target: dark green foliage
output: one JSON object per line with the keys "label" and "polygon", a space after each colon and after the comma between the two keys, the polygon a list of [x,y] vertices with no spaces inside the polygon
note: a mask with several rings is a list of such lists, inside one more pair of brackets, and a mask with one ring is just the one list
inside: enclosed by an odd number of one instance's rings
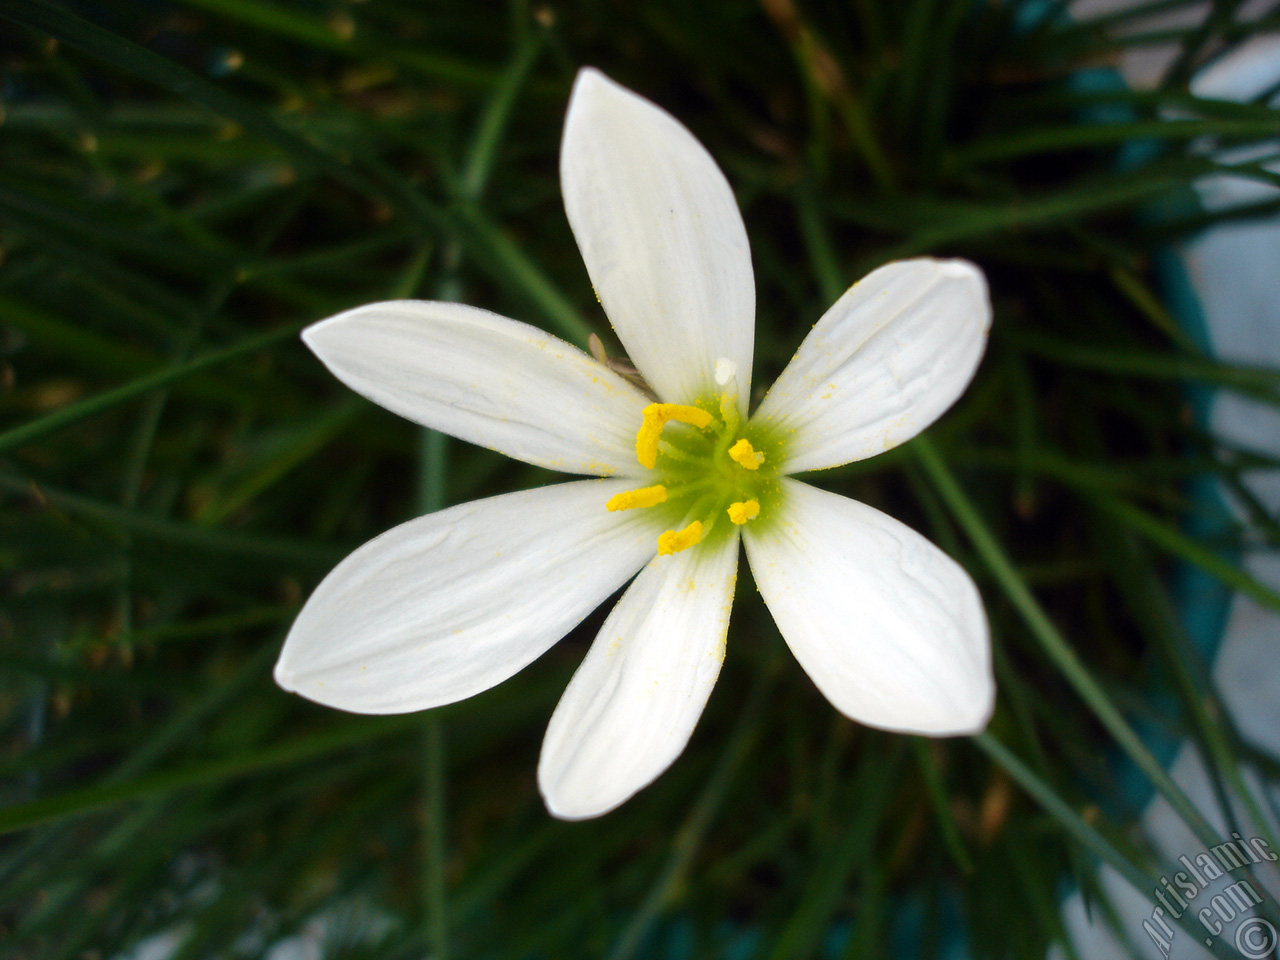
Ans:
{"label": "dark green foliage", "polygon": [[[1153,283],[1152,253],[1214,220],[1195,209],[1189,183],[1219,167],[1202,145],[1266,142],[1280,127],[1276,110],[1195,99],[1185,82],[1197,66],[1248,37],[1225,2],[1208,26],[1168,34],[1185,51],[1158,92],[1083,92],[1067,78],[1139,41],[1059,19],[1057,4],[907,0],[498,4],[399,0],[116,0],[110,3],[1,0],[4,118],[0,131],[0,723],[0,935],[17,958],[113,957],[155,933],[172,932],[181,958],[250,956],[327,915],[331,957],[657,957],[677,932],[693,957],[807,958],[832,935],[844,957],[886,956],[895,916],[917,929],[910,951],[931,958],[962,936],[976,957],[1034,957],[1060,936],[1057,898],[1104,859],[1148,890],[1163,868],[1131,828],[1145,797],[1120,794],[1115,768],[1134,763],[1205,838],[1209,829],[1133,731],[1133,724],[1205,743],[1220,790],[1250,804],[1236,764],[1244,756],[1172,611],[1166,576],[1173,561],[1191,564],[1275,610],[1280,596],[1233,564],[1239,542],[1277,539],[1274,518],[1196,517],[1187,482],[1208,475],[1232,484],[1256,460],[1210,441],[1189,411],[1190,388],[1224,388],[1277,402],[1280,371],[1229,366],[1204,355],[1167,314]],[[982,586],[994,630],[1001,705],[989,732],[976,740],[920,742],[859,727],[837,716],[790,659],[744,569],[723,676],[689,748],[668,773],[613,815],[580,825],[551,821],[536,795],[534,772],[542,728],[601,615],[498,690],[423,717],[358,718],[314,707],[275,688],[268,673],[284,631],[310,587],[351,547],[422,510],[547,481],[551,475],[421,431],[349,394],[300,345],[297,329],[344,307],[395,296],[456,298],[538,324],[579,344],[606,329],[560,207],[555,161],[569,86],[578,65],[593,64],[676,114],[707,146],[735,185],[752,240],[760,307],[755,383],[768,385],[830,300],[872,266],[922,252],[970,257],[987,270],[997,313],[989,352],[972,390],[925,439],[818,480],[913,523],[967,565]]]}

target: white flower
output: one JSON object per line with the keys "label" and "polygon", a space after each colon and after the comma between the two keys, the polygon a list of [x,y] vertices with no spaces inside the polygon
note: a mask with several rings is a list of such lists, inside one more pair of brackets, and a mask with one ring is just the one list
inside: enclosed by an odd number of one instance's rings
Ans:
{"label": "white flower", "polygon": [[602,305],[626,351],[660,403],[582,351],[526,324],[455,303],[403,301],[362,306],[311,326],[303,339],[337,377],[364,396],[416,422],[546,468],[607,478],[570,482],[471,502],[409,521],[363,545],[334,569],[312,594],[290,631],[274,673],[279,685],[322,704],[369,715],[416,711],[464,699],[498,684],[533,661],[638,572],[608,618],[550,718],[537,773],[548,810],[568,820],[609,812],[659,775],[683,751],[720,671],[742,539],[756,583],[789,647],[822,693],[845,715],[873,727],[932,735],[971,733],[985,727],[994,699],[987,622],[974,582],[952,559],[908,527],[875,509],[787,477],[875,455],[913,437],[949,407],[970,381],[985,346],[990,310],[983,274],[967,262],[920,259],[886,265],[851,288],[822,317],[753,415],[747,418],[753,348],[754,286],[747,236],[730,187],[707,151],[669,114],[589,68],[577,77],[564,128],[560,170],[568,218]]}

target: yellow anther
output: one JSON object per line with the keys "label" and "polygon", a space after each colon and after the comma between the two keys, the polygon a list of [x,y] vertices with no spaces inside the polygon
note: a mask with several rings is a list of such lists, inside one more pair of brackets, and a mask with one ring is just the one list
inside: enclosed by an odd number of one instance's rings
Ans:
{"label": "yellow anther", "polygon": [[727,510],[728,515],[733,523],[740,526],[757,517],[760,512],[760,504],[755,500],[749,500],[744,502],[737,502],[730,504]]}
{"label": "yellow anther", "polygon": [[621,511],[636,508],[649,507],[667,501],[667,489],[663,484],[656,485],[623,492],[616,494],[607,501],[606,505],[607,511]]}
{"label": "yellow anther", "polygon": [[668,530],[658,536],[658,555],[670,555],[686,549],[701,541],[703,534],[703,524],[696,519],[680,531]]}
{"label": "yellow anther", "polygon": [[673,420],[691,425],[700,429],[704,428],[712,422],[712,415],[696,407],[684,405],[664,403],[654,403],[646,406],[643,412],[643,421],[636,438],[636,453],[638,461],[643,466],[650,469],[655,468],[659,438],[666,423]]}
{"label": "yellow anther", "polygon": [[765,461],[765,455],[755,450],[746,438],[741,438],[729,449],[728,453],[730,457],[744,468],[750,470],[756,470]]}

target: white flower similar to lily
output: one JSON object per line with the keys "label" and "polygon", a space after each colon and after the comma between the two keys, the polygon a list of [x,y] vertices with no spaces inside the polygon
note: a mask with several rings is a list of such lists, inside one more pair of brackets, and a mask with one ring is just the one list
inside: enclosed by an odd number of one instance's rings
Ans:
{"label": "white flower similar to lily", "polygon": [[970,734],[986,726],[994,700],[987,624],[978,591],[961,567],[918,533],[875,509],[787,477],[872,456],[909,439],[940,416],[967,387],[984,349],[991,314],[983,275],[968,262],[919,259],[885,265],[851,288],[823,316],[750,418],[755,288],[746,233],[729,184],[702,145],[668,113],[589,68],[577,77],[564,128],[560,170],[567,215],[604,311],[657,401],[581,350],[526,324],[456,303],[405,301],[362,306],[308,327],[303,339],[335,375],[360,394],[413,421],[543,467],[597,477],[470,502],[406,522],[357,549],[326,577],[297,616],[275,670],[277,683],[316,702],[358,713],[385,714],[426,709],[470,697],[507,679],[539,656],[634,575],[553,712],[541,751],[537,780],[550,813],[569,820],[610,811],[658,776],[684,749],[720,671],[742,540],[757,585],[790,650],[838,711],[873,727],[930,735]]}

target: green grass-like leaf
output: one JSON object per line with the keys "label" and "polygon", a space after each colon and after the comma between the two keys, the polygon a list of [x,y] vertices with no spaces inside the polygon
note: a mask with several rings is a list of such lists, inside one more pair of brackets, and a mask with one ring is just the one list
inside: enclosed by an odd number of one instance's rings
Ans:
{"label": "green grass-like leaf", "polygon": [[[0,185],[0,713],[7,750],[0,762],[0,923],[16,957],[125,956],[150,936],[173,936],[175,957],[250,957],[293,935],[325,939],[329,957],[942,957],[961,941],[973,957],[1038,956],[1065,937],[1057,898],[1079,886],[1099,917],[1118,916],[1094,876],[1102,862],[1146,892],[1166,869],[1135,828],[1143,799],[1115,786],[1125,764],[1209,846],[1212,820],[1170,779],[1150,731],[1198,744],[1219,802],[1258,822],[1277,813],[1248,770],[1274,788],[1280,768],[1241,741],[1177,615],[1171,569],[1192,569],[1274,611],[1280,596],[1239,562],[1241,546],[1280,542],[1280,529],[1242,479],[1275,461],[1216,441],[1189,410],[1190,398],[1223,389],[1272,405],[1280,399],[1280,370],[1217,361],[1169,313],[1151,265],[1165,245],[1216,225],[1275,216],[1272,198],[1211,214],[1195,203],[1196,179],[1227,174],[1273,186],[1280,116],[1267,97],[1236,104],[1192,95],[1189,78],[1276,21],[1245,24],[1225,2],[1200,24],[1150,32],[1142,17],[1191,10],[1190,0],[1158,0],[1083,24],[1065,20],[1066,3],[823,2],[563,4],[179,0],[169,3],[6,0]],[[903,255],[968,256],[986,270],[997,311],[989,353],[969,394],[925,436],[882,457],[822,474],[816,482],[903,517],[966,565],[982,588],[995,638],[1001,702],[989,731],[975,738],[926,742],[865,729],[834,714],[793,662],[743,569],[723,676],[688,750],[663,778],[603,820],[567,825],[545,815],[533,779],[542,728],[600,621],[599,613],[522,675],[473,700],[416,717],[354,720],[289,697],[268,680],[283,631],[316,581],[353,546],[418,513],[554,478],[406,423],[347,393],[296,341],[303,326],[361,302],[397,297],[457,299],[534,323],[576,343],[610,335],[560,208],[556,157],[568,89],[579,65],[592,64],[671,110],[709,147],[737,191],[751,238],[759,295],[755,383],[770,383],[827,304],[864,271]],[[1150,91],[1083,89],[1070,78],[1127,49],[1160,41],[1179,47],[1165,80]],[[1235,492],[1244,513],[1219,517],[1191,492],[1212,480]],[[1214,152],[1249,147],[1251,160],[1230,166]]]}

